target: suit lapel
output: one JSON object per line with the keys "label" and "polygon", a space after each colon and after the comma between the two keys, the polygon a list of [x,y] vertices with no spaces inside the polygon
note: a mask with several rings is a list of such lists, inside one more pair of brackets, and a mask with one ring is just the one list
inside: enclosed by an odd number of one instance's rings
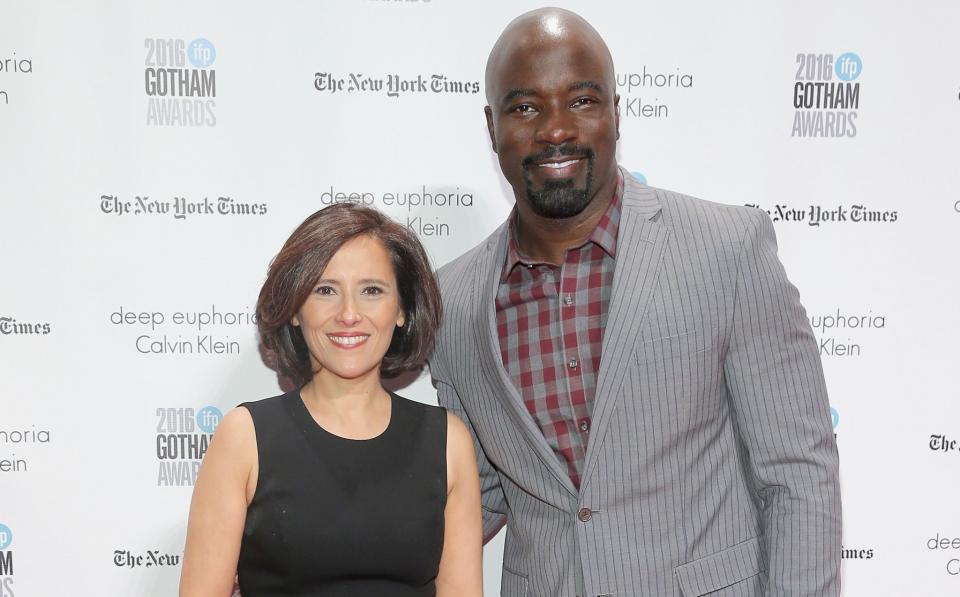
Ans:
{"label": "suit lapel", "polygon": [[503,366],[498,334],[496,328],[495,300],[503,264],[506,256],[508,226],[506,222],[487,241],[485,253],[474,274],[474,296],[478,298],[474,313],[474,331],[482,371],[493,390],[493,395],[502,402],[514,423],[526,439],[531,448],[569,492],[575,496],[578,494],[566,471],[549,445],[524,404],[522,397]]}
{"label": "suit lapel", "polygon": [[660,204],[654,190],[640,183],[624,172],[623,206],[617,241],[616,262],[607,322],[602,345],[601,362],[596,391],[592,425],[581,485],[586,485],[596,464],[597,454],[614,413],[617,400],[636,348],[635,341],[644,319],[658,277],[663,256],[671,231],[659,222]]}

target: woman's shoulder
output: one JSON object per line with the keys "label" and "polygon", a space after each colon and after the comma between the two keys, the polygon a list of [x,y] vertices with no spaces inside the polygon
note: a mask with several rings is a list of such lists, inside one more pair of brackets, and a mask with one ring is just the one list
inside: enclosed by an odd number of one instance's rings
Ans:
{"label": "woman's shoulder", "polygon": [[425,403],[398,395],[394,392],[389,392],[392,397],[400,407],[409,410],[421,412],[431,412],[435,414],[446,412],[446,410],[438,406]]}
{"label": "woman's shoulder", "polygon": [[243,407],[253,416],[263,413],[268,413],[278,411],[284,408],[284,404],[295,396],[299,390],[292,390],[286,393],[257,400],[244,402],[238,405],[238,408]]}
{"label": "woman's shoulder", "polygon": [[395,407],[395,413],[399,415],[398,420],[406,420],[411,427],[423,430],[441,432],[445,434],[447,429],[446,416],[447,411],[441,407],[406,398],[391,392]]}
{"label": "woman's shoulder", "polygon": [[472,448],[472,436],[463,421],[453,413],[448,412],[445,408],[408,399],[391,392],[392,396],[401,409],[431,421],[433,425],[442,428],[446,433],[448,440],[456,444],[468,443]]}

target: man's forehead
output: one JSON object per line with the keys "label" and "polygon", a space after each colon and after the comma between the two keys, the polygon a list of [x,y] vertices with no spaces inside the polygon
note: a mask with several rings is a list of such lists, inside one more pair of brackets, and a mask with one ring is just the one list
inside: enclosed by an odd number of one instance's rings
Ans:
{"label": "man's forehead", "polygon": [[505,92],[504,87],[540,86],[565,87],[591,82],[605,88],[608,79],[612,79],[608,58],[604,53],[587,44],[568,43],[525,45],[507,49],[496,61],[491,63],[488,84],[494,86],[498,94]]}
{"label": "man's forehead", "polygon": [[[572,82],[553,81],[556,91],[563,91],[574,92],[588,89],[601,94],[607,91],[606,87],[601,81],[595,80],[576,80]],[[518,98],[539,96],[546,89],[543,87],[521,87],[509,87],[503,90],[501,94],[501,100],[505,102]]]}

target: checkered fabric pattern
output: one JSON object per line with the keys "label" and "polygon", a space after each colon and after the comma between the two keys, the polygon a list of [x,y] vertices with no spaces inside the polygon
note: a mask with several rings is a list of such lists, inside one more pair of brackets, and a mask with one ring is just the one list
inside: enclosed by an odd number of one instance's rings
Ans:
{"label": "checkered fabric pattern", "polygon": [[614,272],[616,245],[621,210],[622,180],[618,175],[617,188],[610,206],[587,241],[583,245],[568,250],[563,263],[558,265],[532,261],[520,252],[515,233],[516,210],[510,217],[508,251],[496,298],[496,320],[503,364],[521,395],[527,409],[557,456],[566,465],[571,479],[578,489],[587,447],[601,355],[601,346],[606,322]]}

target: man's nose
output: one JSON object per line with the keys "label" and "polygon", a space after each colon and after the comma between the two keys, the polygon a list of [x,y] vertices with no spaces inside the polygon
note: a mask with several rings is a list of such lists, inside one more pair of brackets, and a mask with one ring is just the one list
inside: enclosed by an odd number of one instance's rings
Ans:
{"label": "man's nose", "polygon": [[578,128],[576,124],[574,116],[567,110],[560,108],[550,108],[545,111],[541,120],[541,126],[537,129],[536,141],[542,143],[554,145],[558,145],[575,140],[578,135]]}

